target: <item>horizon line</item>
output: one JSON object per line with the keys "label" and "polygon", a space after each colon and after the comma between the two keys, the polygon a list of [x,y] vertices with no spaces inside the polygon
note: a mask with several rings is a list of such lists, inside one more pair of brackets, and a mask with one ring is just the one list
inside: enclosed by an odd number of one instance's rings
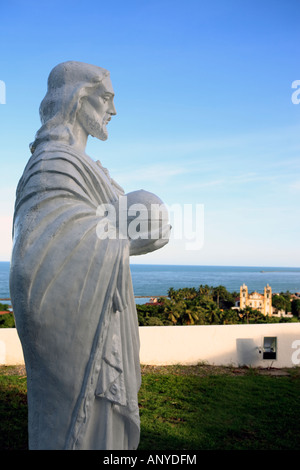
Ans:
{"label": "horizon line", "polygon": [[[277,265],[256,265],[243,264],[239,265],[233,264],[235,265],[223,264],[194,264],[172,263],[140,263],[130,262],[130,265],[141,266],[175,266],[198,267],[230,267],[235,268],[233,267],[260,268],[269,268],[292,269],[299,269],[300,271],[300,266],[291,266],[283,265],[285,266]],[[10,261],[6,260],[0,260],[0,263],[10,263]]]}

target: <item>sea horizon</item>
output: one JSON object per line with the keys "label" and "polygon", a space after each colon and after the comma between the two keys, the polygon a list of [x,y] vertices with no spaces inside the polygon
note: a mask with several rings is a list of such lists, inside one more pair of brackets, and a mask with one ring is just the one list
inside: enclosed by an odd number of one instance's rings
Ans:
{"label": "sea horizon", "polygon": [[[264,288],[267,284],[271,287],[273,293],[287,292],[288,291],[292,293],[300,292],[300,267],[276,266],[247,266],[237,265],[233,266],[223,265],[193,265],[171,264],[153,264],[131,263],[130,265],[134,294],[138,302],[143,302],[145,299],[153,297],[166,296],[170,288],[177,289],[185,287],[193,287],[197,288],[201,285],[207,285],[214,287],[222,285],[230,292],[239,292],[240,286],[245,283],[248,287],[249,291],[263,292]],[[0,299],[9,298],[9,273],[10,261],[2,261],[0,264]]]}
{"label": "sea horizon", "polygon": [[[139,266],[137,265],[145,266],[143,265],[152,266],[171,266],[204,267],[226,267],[233,268],[237,267],[238,268],[242,267],[251,268],[268,268],[289,269],[299,269],[300,271],[300,266],[286,266],[288,265],[283,266],[273,265],[275,266],[267,265],[261,265],[235,264],[231,265],[227,264],[197,264],[175,263],[146,263],[130,262],[130,266]],[[6,263],[10,264],[10,260],[0,260],[0,264],[2,263]]]}

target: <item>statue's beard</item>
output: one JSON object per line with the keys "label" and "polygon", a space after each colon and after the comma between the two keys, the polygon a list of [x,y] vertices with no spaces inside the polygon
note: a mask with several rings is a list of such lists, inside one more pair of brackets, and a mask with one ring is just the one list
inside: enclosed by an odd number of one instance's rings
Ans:
{"label": "statue's beard", "polygon": [[105,114],[101,124],[98,129],[99,131],[98,136],[94,136],[97,137],[101,140],[107,140],[108,136],[107,125],[110,120],[111,120],[111,116],[109,114]]}
{"label": "statue's beard", "polygon": [[108,136],[107,126],[106,128],[106,126],[108,121],[104,117],[102,121],[103,122],[96,121],[92,122],[91,125],[90,134],[91,136],[103,141],[107,140]]}
{"label": "statue's beard", "polygon": [[99,120],[99,116],[95,113],[91,114],[93,115],[87,115],[85,116],[85,120],[87,124],[85,127],[89,135],[103,141],[107,140],[108,136],[107,125],[111,118],[112,117],[108,114],[106,112],[102,119]]}

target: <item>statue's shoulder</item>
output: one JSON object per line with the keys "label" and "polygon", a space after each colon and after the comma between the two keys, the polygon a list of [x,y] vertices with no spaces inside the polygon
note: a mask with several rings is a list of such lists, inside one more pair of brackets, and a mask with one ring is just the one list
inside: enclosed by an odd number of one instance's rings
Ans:
{"label": "statue's shoulder", "polygon": [[90,162],[87,160],[85,155],[78,152],[71,147],[64,145],[45,145],[37,148],[32,155],[28,163],[31,167],[32,166],[45,163],[46,165],[50,163],[53,165],[61,163],[68,163],[75,167],[91,167]]}

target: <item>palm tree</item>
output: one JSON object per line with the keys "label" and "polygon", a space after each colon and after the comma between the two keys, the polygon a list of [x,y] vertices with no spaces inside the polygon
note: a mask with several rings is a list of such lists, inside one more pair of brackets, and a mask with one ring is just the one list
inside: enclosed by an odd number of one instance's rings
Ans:
{"label": "palm tree", "polygon": [[220,322],[219,313],[220,313],[219,309],[215,308],[213,308],[207,312],[206,317],[209,323],[212,324],[219,324]]}
{"label": "palm tree", "polygon": [[171,288],[169,288],[168,292],[168,296],[170,299],[174,299],[176,295],[176,292],[172,286]]}
{"label": "palm tree", "polygon": [[199,317],[196,311],[195,310],[185,309],[185,310],[182,317],[184,323],[190,325],[194,325],[195,323],[195,321],[199,321]]}
{"label": "palm tree", "polygon": [[173,300],[175,299],[165,299],[164,304],[164,312],[167,316],[168,320],[169,320],[174,324],[176,324],[180,316],[180,313],[178,312],[177,303]]}
{"label": "palm tree", "polygon": [[198,292],[200,296],[210,296],[211,294],[211,288],[207,285],[200,285],[198,289]]}

